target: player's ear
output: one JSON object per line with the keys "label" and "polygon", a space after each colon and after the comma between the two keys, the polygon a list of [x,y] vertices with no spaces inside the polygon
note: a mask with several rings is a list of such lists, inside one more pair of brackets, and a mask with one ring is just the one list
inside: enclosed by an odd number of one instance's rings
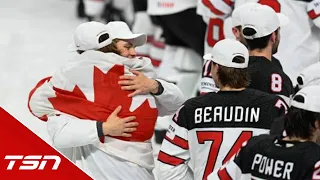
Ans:
{"label": "player's ear", "polygon": [[216,64],[214,66],[216,72],[218,72],[219,68],[219,66],[220,65]]}
{"label": "player's ear", "polygon": [[236,27],[232,27],[232,32],[236,39],[238,40],[240,35],[240,33]]}
{"label": "player's ear", "polygon": [[271,40],[274,44],[275,43],[279,40],[280,40],[280,28],[279,28],[274,32],[273,32],[271,36]]}
{"label": "player's ear", "polygon": [[218,64],[214,63],[212,63],[211,74],[215,74],[218,70],[219,67]]}
{"label": "player's ear", "polygon": [[270,38],[270,39],[272,43],[276,43],[277,37],[277,36],[276,32],[273,32]]}

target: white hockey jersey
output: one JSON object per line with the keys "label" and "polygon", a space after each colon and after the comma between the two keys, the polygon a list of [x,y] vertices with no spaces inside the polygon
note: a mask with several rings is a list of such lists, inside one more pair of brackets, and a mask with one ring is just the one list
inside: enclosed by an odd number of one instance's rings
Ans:
{"label": "white hockey jersey", "polygon": [[195,8],[197,5],[197,0],[148,0],[148,6],[147,10],[148,14],[153,15],[167,15],[177,13],[190,8]]}
{"label": "white hockey jersey", "polygon": [[[104,138],[104,143],[101,143],[97,132],[96,121],[90,120],[80,120],[75,117],[66,115],[49,117],[47,123],[48,132],[55,147],[72,151],[68,158],[72,161],[79,167],[95,179],[119,179],[142,180],[152,180],[154,178],[151,172],[154,167],[153,150],[150,140],[143,142],[135,142],[125,141],[106,136]],[[180,90],[175,85],[160,80],[164,88],[164,93],[156,97],[157,105],[159,111],[159,115],[163,116],[168,115],[173,113],[183,101]]]}
{"label": "white hockey jersey", "polygon": [[[217,93],[210,93],[188,100],[177,112],[174,117],[163,141],[156,166],[159,180],[196,180],[205,179],[213,170],[218,168],[224,163],[228,161],[240,148],[242,143],[246,141],[253,136],[268,133],[272,120],[276,117],[283,115],[287,107],[283,101],[277,96],[251,89],[235,92],[220,91]],[[281,107],[279,103],[285,105]]]}
{"label": "white hockey jersey", "polygon": [[234,1],[236,0],[198,0],[197,5],[197,14],[198,14],[205,17],[212,18],[219,17],[223,18],[227,18],[230,14],[230,12],[232,12],[234,5]]}
{"label": "white hockey jersey", "polygon": [[[115,103],[122,103],[122,109],[119,116],[124,117],[129,115],[120,115],[126,111],[131,111],[133,107],[135,112],[146,115],[148,108],[141,109],[145,103],[141,104],[142,101],[150,105],[150,110],[153,103],[155,103],[158,114],[162,116],[173,114],[180,106],[184,100],[183,96],[178,87],[173,84],[160,80],[164,90],[161,95],[154,96],[150,99],[151,94],[134,96],[130,101],[122,101],[121,98],[128,98],[118,87],[119,72],[115,69],[121,70],[122,75],[130,69],[135,69],[144,72],[147,77],[155,77],[149,75],[153,74],[150,60],[147,61],[135,59],[134,60],[125,58],[112,53],[102,53],[98,51],[86,51],[73,61],[68,64],[57,71],[53,77],[45,79],[30,93],[29,102],[29,108],[32,113],[39,118],[47,121],[48,131],[54,146],[58,148],[72,149],[73,153],[69,158],[95,179],[127,179],[148,180],[153,178],[151,172],[154,164],[151,143],[150,139],[154,130],[154,124],[148,127],[142,127],[149,123],[146,117],[141,119],[138,129],[132,135],[139,131],[149,129],[152,133],[143,140],[139,141],[129,139],[125,140],[120,137],[112,137],[106,136],[99,139],[96,125],[99,118],[95,119],[91,117],[104,114],[103,121],[109,116],[107,112],[109,108],[113,112]],[[140,133],[144,137],[147,133]],[[60,99],[58,105],[56,99]],[[139,102],[134,101],[136,97]],[[138,98],[144,96],[143,100]]]}

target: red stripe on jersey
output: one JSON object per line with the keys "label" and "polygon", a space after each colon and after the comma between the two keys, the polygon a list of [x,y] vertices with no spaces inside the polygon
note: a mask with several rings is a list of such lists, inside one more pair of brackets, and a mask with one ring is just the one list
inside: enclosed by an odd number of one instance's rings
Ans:
{"label": "red stripe on jersey", "polygon": [[149,35],[148,37],[147,35],[147,42],[145,43],[153,44],[151,45],[160,49],[164,49],[165,47],[165,43],[164,42],[155,40],[153,36]]}
{"label": "red stripe on jersey", "polygon": [[172,141],[169,137],[165,136],[165,139],[175,145],[183,149],[187,150],[189,149],[188,145],[188,141],[176,135],[175,136]]}
{"label": "red stripe on jersey", "polygon": [[149,35],[151,36],[147,36],[147,42],[145,43],[152,43],[154,40],[153,36]]}
{"label": "red stripe on jersey", "polygon": [[210,1],[211,0],[202,0],[202,3],[211,10],[214,14],[219,15],[224,15],[224,13],[217,9]]}
{"label": "red stripe on jersey", "polygon": [[103,143],[104,143],[105,136],[103,136],[99,138],[100,142]]}
{"label": "red stripe on jersey", "polygon": [[312,19],[312,20],[317,18],[320,17],[320,14],[316,14],[314,10],[312,10],[308,12],[309,17]]}
{"label": "red stripe on jersey", "polygon": [[184,106],[183,104],[176,112],[174,115],[173,119],[176,123],[178,120],[180,111]]}
{"label": "red stripe on jersey", "polygon": [[232,180],[231,176],[229,174],[226,169],[227,168],[222,168],[224,169],[220,169],[218,172],[218,175],[220,180]]}
{"label": "red stripe on jersey", "polygon": [[166,48],[165,47],[165,43],[160,41],[154,40],[153,39],[152,45],[157,48],[162,49]]}
{"label": "red stripe on jersey", "polygon": [[232,6],[233,6],[234,3],[230,0],[225,0],[223,1],[231,7]]}
{"label": "red stripe on jersey", "polygon": [[161,62],[160,60],[153,58],[151,58],[151,63],[152,61],[153,66],[158,67],[160,66]]}
{"label": "red stripe on jersey", "polygon": [[176,166],[184,163],[185,161],[186,160],[173,156],[172,156],[161,151],[160,151],[158,155],[158,160],[164,163],[169,165]]}

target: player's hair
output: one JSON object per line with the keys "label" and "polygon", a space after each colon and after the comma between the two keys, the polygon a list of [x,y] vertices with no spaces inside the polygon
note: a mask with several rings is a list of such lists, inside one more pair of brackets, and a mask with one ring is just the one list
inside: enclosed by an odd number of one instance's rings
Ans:
{"label": "player's hair", "polygon": [[[247,39],[245,38],[247,45],[247,46],[249,50],[262,49],[266,48],[271,37],[272,33],[271,34],[260,38],[252,39]],[[249,35],[249,36],[254,34],[257,32],[254,29],[250,28],[246,28],[242,30],[244,35]],[[279,30],[278,28],[275,32],[276,36],[278,36]]]}
{"label": "player's hair", "polygon": [[[219,68],[217,73],[220,85],[224,86],[228,86],[232,88],[245,88],[249,86],[250,82],[250,77],[248,72],[246,68],[242,69],[222,66],[219,65]],[[233,60],[233,62],[238,63],[244,63],[244,58],[239,56],[236,56]]]}
{"label": "player's hair", "polygon": [[105,53],[110,53],[110,52],[120,55],[120,51],[117,49],[116,44],[116,43],[121,40],[118,39],[114,39],[111,44],[108,45],[98,50]]}
{"label": "player's hair", "polygon": [[305,139],[310,139],[313,135],[313,133],[315,129],[315,122],[320,120],[320,113],[313,112],[301,109],[294,107],[290,107],[289,111],[288,112],[285,116],[285,130],[286,132],[289,137],[293,137]]}
{"label": "player's hair", "polygon": [[235,26],[236,29],[240,32],[241,32],[242,26],[240,24],[239,26]]}

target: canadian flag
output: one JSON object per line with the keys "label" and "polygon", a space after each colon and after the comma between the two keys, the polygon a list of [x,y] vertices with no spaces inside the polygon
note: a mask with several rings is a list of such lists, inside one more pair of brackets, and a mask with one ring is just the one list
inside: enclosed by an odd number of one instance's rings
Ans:
{"label": "canadian flag", "polygon": [[[144,95],[138,95],[134,97],[127,97],[132,91],[123,91],[118,83],[119,77],[129,72],[128,66],[109,63],[105,63],[102,65],[94,65],[91,63],[80,63],[73,66],[69,65],[51,77],[46,78],[40,81],[34,89],[30,92],[28,105],[31,113],[42,120],[46,121],[48,116],[55,114],[67,114],[76,117],[80,120],[84,120],[88,119],[98,121],[105,122],[114,109],[120,105],[122,106],[121,112],[119,113],[119,117],[136,116],[135,121],[139,123],[139,127],[136,131],[132,133],[132,137],[128,137],[114,136],[114,138],[126,141],[132,141],[143,142],[148,140],[153,136],[154,128],[158,115],[155,99],[152,95],[148,94]],[[138,60],[130,60],[133,61],[140,61]]]}
{"label": "canadian flag", "polygon": [[0,179],[7,180],[32,179],[51,180],[55,180],[59,179],[64,180],[88,180],[92,179],[74,164],[26,127],[2,108],[0,106],[0,115],[2,123],[0,127],[0,140],[1,144],[0,151]]}

